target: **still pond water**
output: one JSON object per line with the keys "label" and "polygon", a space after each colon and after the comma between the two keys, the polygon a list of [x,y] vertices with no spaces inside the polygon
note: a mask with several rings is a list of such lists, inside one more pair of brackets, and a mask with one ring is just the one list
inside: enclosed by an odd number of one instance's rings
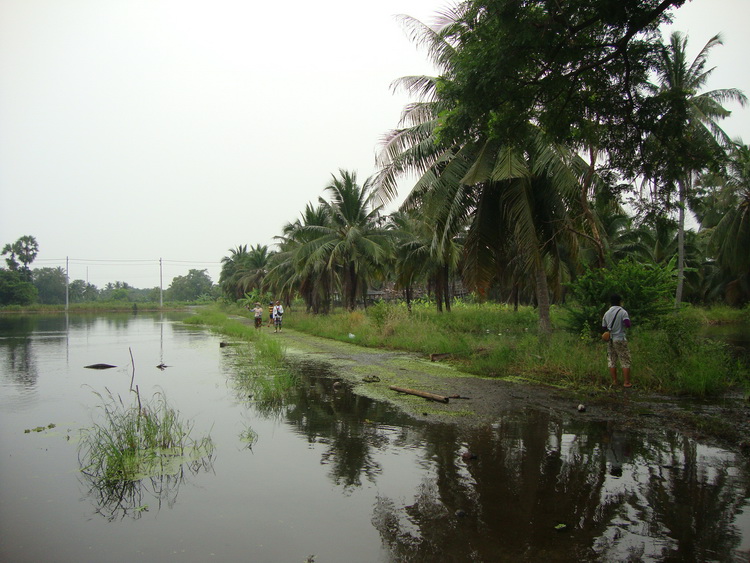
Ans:
{"label": "still pond water", "polygon": [[[181,323],[179,314],[136,315],[0,317],[0,562],[248,561],[253,562],[528,561],[747,561],[750,555],[750,468],[746,459],[673,433],[649,437],[605,423],[588,422],[534,410],[506,415],[490,425],[463,430],[450,426],[418,423],[389,407],[333,386],[333,375],[324,364],[298,365],[302,382],[290,401],[275,408],[259,405],[236,385],[241,354],[237,346],[219,347],[220,337]],[[82,475],[78,452],[80,430],[92,426],[102,414],[102,393],[129,399],[131,376],[144,398],[163,391],[172,407],[193,424],[192,436],[210,435],[216,447],[211,456],[183,465],[177,474],[141,480],[118,502],[112,502]],[[101,372],[83,366],[104,362],[118,366]],[[259,437],[251,449],[242,438],[250,429]],[[23,431],[52,424],[56,426],[37,433]],[[463,460],[465,451],[477,452],[477,459]]]}

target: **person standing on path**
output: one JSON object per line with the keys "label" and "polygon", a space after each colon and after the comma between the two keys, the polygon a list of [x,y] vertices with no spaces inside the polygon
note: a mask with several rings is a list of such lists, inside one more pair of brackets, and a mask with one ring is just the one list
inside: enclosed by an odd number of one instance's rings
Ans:
{"label": "person standing on path", "polygon": [[608,363],[612,384],[617,385],[617,366],[618,360],[623,372],[624,387],[628,388],[632,386],[630,378],[631,359],[625,330],[630,328],[631,324],[628,313],[622,306],[622,299],[617,293],[611,296],[611,306],[604,315],[602,322],[602,330],[610,332],[610,337],[607,343]]}
{"label": "person standing on path", "polygon": [[283,307],[280,301],[276,301],[276,304],[273,309],[273,315],[275,330],[275,332],[281,332],[282,324],[283,311]]}
{"label": "person standing on path", "polygon": [[274,305],[273,301],[269,301],[269,320],[268,325],[269,329],[272,325],[273,327],[274,319]]}
{"label": "person standing on path", "polygon": [[263,310],[259,302],[256,302],[254,308],[253,308],[255,327],[257,329],[261,328],[262,324],[262,318]]}

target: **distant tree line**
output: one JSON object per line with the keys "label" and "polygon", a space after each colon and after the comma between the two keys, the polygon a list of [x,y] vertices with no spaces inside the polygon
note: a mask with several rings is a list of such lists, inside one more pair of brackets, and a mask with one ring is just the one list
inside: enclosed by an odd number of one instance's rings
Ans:
{"label": "distant tree line", "polygon": [[[5,258],[6,268],[0,268],[0,305],[28,305],[36,303],[55,305],[66,304],[66,273],[63,267],[46,267],[34,269],[30,267],[38,253],[39,247],[34,236],[24,236],[14,243],[4,245],[2,253]],[[69,303],[104,302],[158,303],[160,299],[160,291],[158,287],[143,289],[133,287],[126,282],[118,281],[108,283],[101,289],[83,280],[70,280],[67,289]],[[162,300],[180,302],[210,301],[219,297],[219,288],[212,281],[206,270],[190,269],[187,275],[174,277],[168,288],[164,290]]]}

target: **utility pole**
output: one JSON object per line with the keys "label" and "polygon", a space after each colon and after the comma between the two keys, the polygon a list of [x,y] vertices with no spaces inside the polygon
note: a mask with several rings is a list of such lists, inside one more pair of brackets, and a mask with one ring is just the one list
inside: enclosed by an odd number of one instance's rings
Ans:
{"label": "utility pole", "polygon": [[163,306],[163,273],[162,260],[161,256],[159,260],[160,270],[160,308],[164,307]]}
{"label": "utility pole", "polygon": [[66,256],[66,283],[65,290],[66,288],[65,299],[65,311],[67,312],[69,308],[69,257]]}

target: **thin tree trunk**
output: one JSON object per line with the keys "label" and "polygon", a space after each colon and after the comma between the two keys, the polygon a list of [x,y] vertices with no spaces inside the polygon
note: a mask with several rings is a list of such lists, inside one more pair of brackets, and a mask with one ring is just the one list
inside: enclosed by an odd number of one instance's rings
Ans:
{"label": "thin tree trunk", "polygon": [[591,230],[591,237],[596,247],[598,266],[602,269],[605,265],[605,260],[604,245],[597,224],[596,219],[590,207],[589,202],[588,195],[595,173],[595,163],[598,156],[598,150],[590,146],[589,152],[590,164],[582,183],[580,202],[583,212]]}
{"label": "thin tree trunk", "polygon": [[677,286],[675,300],[675,308],[679,307],[682,301],[685,271],[685,212],[688,186],[691,182],[691,177],[686,181],[682,181],[678,182],[679,195],[678,242],[678,259]]}
{"label": "thin tree trunk", "polygon": [[540,262],[536,269],[535,276],[537,300],[539,313],[539,327],[541,336],[548,336],[552,334],[552,329],[550,317],[550,306],[548,285],[545,271],[543,266]]}
{"label": "thin tree trunk", "polygon": [[442,281],[441,276],[439,271],[435,276],[435,293],[437,308],[437,312],[442,313],[443,311],[443,298]]}
{"label": "thin tree trunk", "polygon": [[442,270],[443,282],[444,299],[445,303],[446,311],[451,313],[451,292],[449,270],[448,265],[444,265]]}
{"label": "thin tree trunk", "polygon": [[357,280],[356,270],[353,261],[349,266],[349,270],[348,274],[349,280],[349,293],[347,296],[347,300],[348,310],[353,311],[356,306]]}

